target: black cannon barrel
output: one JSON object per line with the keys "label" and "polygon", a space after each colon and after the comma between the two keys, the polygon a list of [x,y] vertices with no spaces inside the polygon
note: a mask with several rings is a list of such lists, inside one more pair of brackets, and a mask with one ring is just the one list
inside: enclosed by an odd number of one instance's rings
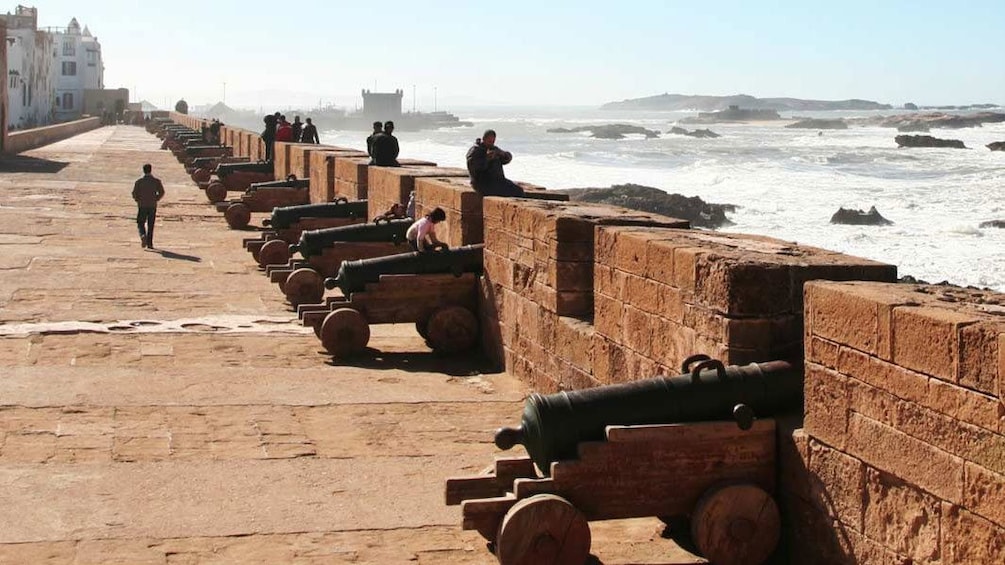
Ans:
{"label": "black cannon barrel", "polygon": [[742,428],[749,428],[754,416],[771,416],[800,406],[803,387],[802,366],[783,361],[724,367],[722,362],[704,359],[689,372],[685,361],[685,374],[672,377],[658,377],[627,383],[545,395],[533,394],[526,400],[520,426],[497,430],[495,444],[504,451],[519,443],[524,445],[529,455],[542,472],[549,476],[551,462],[575,459],[579,442],[604,440],[606,426],[660,424],[730,419],[734,417]]}
{"label": "black cannon barrel", "polygon": [[350,201],[343,199],[334,202],[280,207],[274,208],[271,217],[262,223],[276,229],[287,229],[302,218],[358,218],[367,216],[367,201]]}
{"label": "black cannon barrel", "polygon": [[450,273],[457,275],[469,272],[482,273],[484,243],[439,251],[411,252],[382,257],[352,261],[343,261],[336,276],[325,280],[325,287],[329,289],[340,288],[344,295],[364,290],[366,284],[378,282],[381,275],[396,274],[427,274]]}
{"label": "black cannon barrel", "polygon": [[291,179],[270,181],[251,184],[247,192],[254,192],[259,189],[270,188],[306,189],[309,188],[309,179],[298,180],[295,177]]}
{"label": "black cannon barrel", "polygon": [[405,241],[406,232],[413,222],[410,218],[387,220],[372,223],[304,231],[301,235],[298,243],[290,246],[290,253],[300,252],[306,258],[322,254],[324,250],[340,242],[385,242],[396,243]]}
{"label": "black cannon barrel", "polygon": [[246,163],[235,163],[221,164],[217,170],[217,175],[222,177],[234,172],[270,173],[275,169],[271,162],[248,162]]}

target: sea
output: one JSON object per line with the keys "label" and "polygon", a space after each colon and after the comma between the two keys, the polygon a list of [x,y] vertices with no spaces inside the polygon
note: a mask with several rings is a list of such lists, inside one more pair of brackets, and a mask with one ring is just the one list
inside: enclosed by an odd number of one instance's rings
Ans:
{"label": "sea", "polygon": [[[506,169],[507,177],[556,189],[635,183],[738,207],[728,215],[733,224],[720,231],[765,235],[897,265],[899,274],[935,283],[944,281],[1005,292],[1005,228],[979,228],[981,221],[1005,218],[1005,152],[990,152],[984,145],[1005,139],[1005,123],[955,130],[933,129],[931,136],[962,140],[968,149],[897,148],[896,129],[854,125],[845,130],[785,129],[783,123],[680,125],[689,129],[709,128],[722,136],[711,140],[665,133],[691,112],[619,112],[587,108],[486,107],[451,110],[474,126],[415,132],[396,132],[401,148],[400,157],[430,160],[444,166],[463,167],[466,150],[486,128],[497,130],[497,144],[515,155]],[[663,132],[657,139],[629,136],[620,140],[593,139],[588,133],[548,133],[549,128],[625,123]],[[832,225],[829,218],[841,207],[865,210],[873,206],[894,224],[887,226]],[[365,149],[365,132],[323,131],[322,143]],[[867,118],[896,112],[798,112],[798,117],[835,118]]]}

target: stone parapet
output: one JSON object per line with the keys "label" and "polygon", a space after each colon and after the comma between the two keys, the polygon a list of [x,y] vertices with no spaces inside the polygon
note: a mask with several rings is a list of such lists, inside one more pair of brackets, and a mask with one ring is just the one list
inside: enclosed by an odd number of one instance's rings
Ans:
{"label": "stone parapet", "polygon": [[791,465],[807,476],[788,487],[787,504],[806,519],[792,521],[793,539],[814,540],[792,548],[809,562],[862,563],[885,559],[891,562],[998,563],[1005,554],[1005,348],[1005,294],[943,286],[813,282],[806,286],[806,352],[805,427],[792,435],[798,456]]}
{"label": "stone parapet", "polygon": [[394,204],[406,205],[417,178],[434,177],[459,177],[468,178],[467,170],[456,168],[429,166],[423,166],[403,163],[402,167],[387,167],[369,166],[366,174],[368,206],[368,212],[371,218],[384,213]]}
{"label": "stone parapet", "polygon": [[5,152],[12,154],[19,153],[63,140],[100,127],[100,118],[84,118],[84,119],[31,129],[8,132],[4,148]]}

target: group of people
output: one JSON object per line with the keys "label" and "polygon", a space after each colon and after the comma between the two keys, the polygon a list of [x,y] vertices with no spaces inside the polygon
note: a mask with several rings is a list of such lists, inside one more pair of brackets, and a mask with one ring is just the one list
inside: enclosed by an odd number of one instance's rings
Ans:
{"label": "group of people", "polygon": [[393,135],[394,127],[393,121],[387,121],[382,124],[379,120],[372,123],[373,131],[366,139],[367,147],[367,152],[371,159],[370,164],[378,166],[388,166],[395,167],[400,166],[397,160],[399,153],[399,146],[397,138]]}
{"label": "group of people", "polygon": [[210,123],[202,122],[201,131],[203,139],[206,143],[215,145],[220,143],[220,131],[223,125],[224,124],[217,119],[213,119]]}
{"label": "group of people", "polygon": [[295,116],[293,122],[288,122],[286,116],[278,112],[263,117],[265,128],[260,136],[265,143],[266,154],[265,161],[272,161],[274,157],[274,142],[319,143],[318,131],[311,118],[307,118],[305,122],[301,122],[300,116]]}

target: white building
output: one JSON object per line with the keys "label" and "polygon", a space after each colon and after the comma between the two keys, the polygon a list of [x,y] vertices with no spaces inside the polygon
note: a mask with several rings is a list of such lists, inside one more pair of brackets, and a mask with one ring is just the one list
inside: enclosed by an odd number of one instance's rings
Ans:
{"label": "white building", "polygon": [[49,29],[54,39],[58,63],[58,75],[55,92],[55,116],[58,121],[63,121],[78,118],[82,115],[84,90],[104,89],[104,69],[100,44],[86,27],[82,30],[74,17],[66,28]]}
{"label": "white building", "polygon": [[53,122],[54,99],[58,70],[53,35],[37,28],[37,9],[18,6],[13,14],[0,14],[0,19],[7,24],[7,74],[6,79],[8,94],[8,128],[12,130],[43,126]]}

